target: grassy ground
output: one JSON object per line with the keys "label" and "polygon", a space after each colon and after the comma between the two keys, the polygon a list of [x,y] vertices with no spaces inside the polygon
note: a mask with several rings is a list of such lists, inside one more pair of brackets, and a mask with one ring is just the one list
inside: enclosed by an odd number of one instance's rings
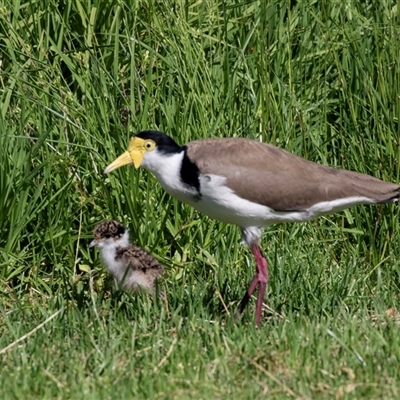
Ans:
{"label": "grassy ground", "polygon": [[[0,5],[0,356],[0,398],[5,399],[137,399],[316,398],[320,399],[393,398],[400,397],[400,317],[399,212],[397,206],[360,207],[306,224],[273,226],[266,229],[262,244],[270,263],[270,280],[261,329],[253,327],[254,300],[237,326],[231,316],[254,271],[251,253],[240,245],[239,229],[210,220],[167,196],[147,172],[124,168],[107,177],[101,172],[126,146],[131,133],[146,128],[162,129],[181,143],[203,137],[242,136],[270,142],[311,160],[366,173],[399,183],[399,110],[400,9],[395,1],[223,1],[171,1],[82,1],[7,0]],[[94,224],[111,216],[129,225],[134,242],[151,251],[168,268],[162,288],[169,295],[167,304],[149,296],[120,293],[112,289],[96,252],[88,249]]]}

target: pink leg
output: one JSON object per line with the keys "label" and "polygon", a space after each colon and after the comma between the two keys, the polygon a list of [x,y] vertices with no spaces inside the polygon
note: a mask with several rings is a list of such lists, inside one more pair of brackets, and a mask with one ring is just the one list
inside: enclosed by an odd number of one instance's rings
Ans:
{"label": "pink leg", "polygon": [[259,326],[260,324],[262,312],[262,306],[264,298],[266,287],[268,280],[268,264],[265,258],[264,258],[258,245],[253,245],[252,250],[256,263],[256,272],[249,287],[246,292],[239,305],[235,317],[235,321],[239,317],[245,308],[251,296],[257,285],[259,286],[258,291],[256,311],[256,325]]}

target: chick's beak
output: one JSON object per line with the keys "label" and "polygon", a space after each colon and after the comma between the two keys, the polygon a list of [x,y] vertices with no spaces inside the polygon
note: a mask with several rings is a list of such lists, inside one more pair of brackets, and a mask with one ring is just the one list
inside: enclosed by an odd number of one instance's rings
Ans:
{"label": "chick's beak", "polygon": [[140,138],[134,137],[131,140],[127,151],[120,156],[109,165],[106,168],[104,172],[107,174],[120,167],[133,163],[135,168],[139,168],[143,158],[145,151],[146,151],[143,144],[144,140]]}
{"label": "chick's beak", "polygon": [[93,248],[91,247],[97,246],[98,243],[97,240],[94,240],[90,243],[89,248]]}

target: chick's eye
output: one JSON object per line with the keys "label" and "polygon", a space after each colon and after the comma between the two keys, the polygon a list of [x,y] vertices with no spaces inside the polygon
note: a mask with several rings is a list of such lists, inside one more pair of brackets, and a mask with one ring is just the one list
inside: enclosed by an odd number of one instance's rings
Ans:
{"label": "chick's eye", "polygon": [[105,238],[107,239],[111,237],[111,235],[109,234],[105,234]]}

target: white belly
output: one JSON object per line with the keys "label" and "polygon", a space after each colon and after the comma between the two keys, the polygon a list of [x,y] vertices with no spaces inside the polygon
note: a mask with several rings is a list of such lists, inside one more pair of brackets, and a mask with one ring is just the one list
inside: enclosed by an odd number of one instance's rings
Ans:
{"label": "white belly", "polygon": [[226,179],[222,176],[208,174],[200,177],[201,196],[198,200],[194,200],[192,196],[185,193],[170,190],[170,194],[185,202],[206,215],[223,222],[235,224],[241,227],[262,226],[276,223],[287,222],[299,222],[312,220],[320,215],[328,214],[345,209],[354,205],[373,202],[369,199],[364,197],[352,197],[348,198],[322,202],[316,204],[305,211],[294,211],[286,212],[276,211],[266,206],[258,204],[242,198],[238,196],[229,188],[225,184]]}

